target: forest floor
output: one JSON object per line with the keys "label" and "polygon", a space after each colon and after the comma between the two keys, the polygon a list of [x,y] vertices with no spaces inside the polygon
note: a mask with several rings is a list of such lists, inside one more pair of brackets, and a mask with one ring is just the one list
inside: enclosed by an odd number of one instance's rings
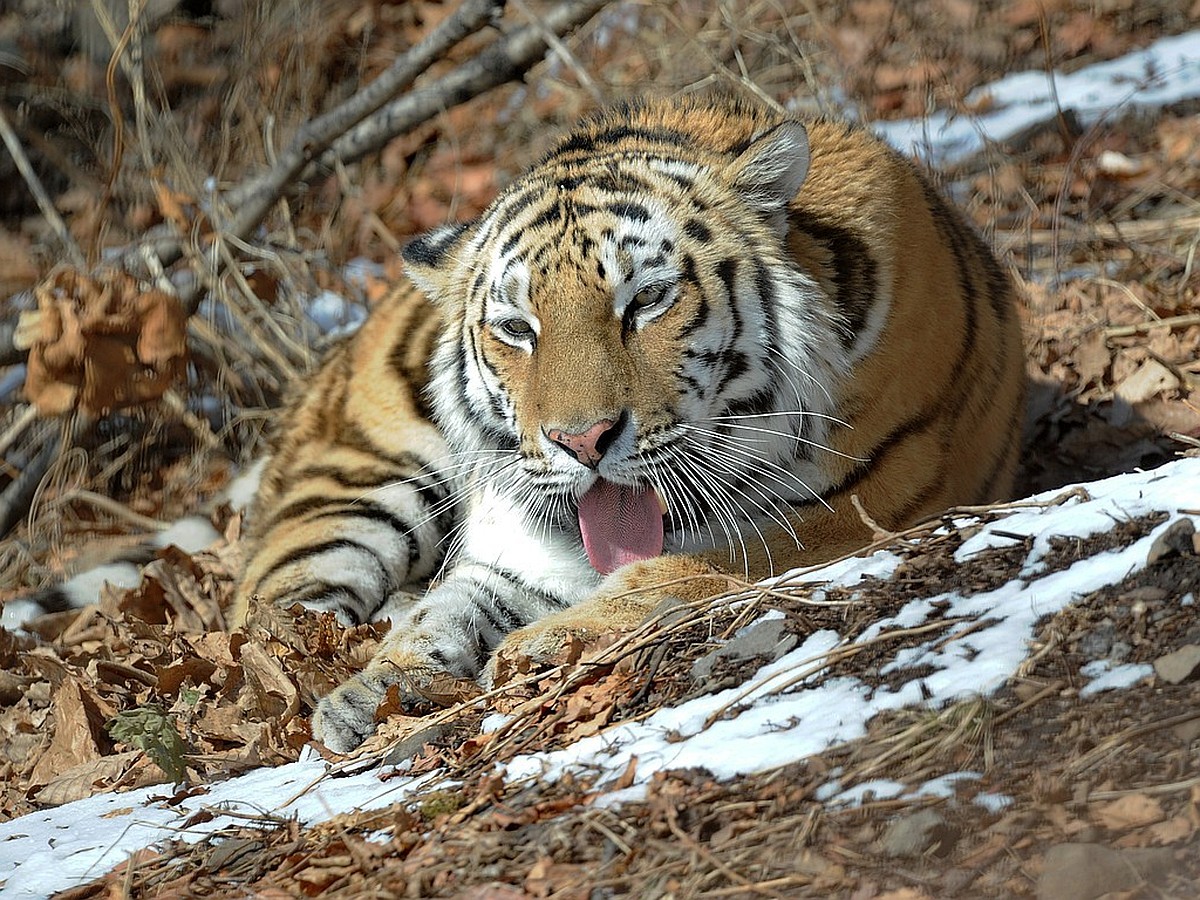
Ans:
{"label": "forest floor", "polygon": [[[260,445],[274,406],[328,340],[301,307],[323,292],[369,304],[399,271],[395,250],[415,232],[475,213],[566,125],[599,103],[649,88],[661,92],[720,89],[769,99],[801,112],[849,113],[865,121],[917,118],[942,109],[966,118],[987,112],[989,97],[971,92],[1013,71],[1075,71],[1196,27],[1200,6],[1169,0],[994,2],[863,0],[845,2],[614,3],[525,79],[453,108],[355,165],[328,173],[277,207],[235,275],[225,275],[191,325],[189,385],[100,424],[61,455],[29,512],[0,545],[0,600],[15,597],[126,542],[142,526],[203,506],[227,541],[209,553],[163,552],[140,589],[108,592],[97,608],[39,619],[35,637],[0,632],[0,821],[104,790],[165,782],[164,758],[112,737],[104,724],[120,713],[161,707],[187,737],[191,783],[298,758],[314,700],[366,658],[380,636],[371,626],[344,632],[324,620],[282,618],[271,635],[227,634],[222,613],[238,564],[238,514],[211,499]],[[1019,678],[973,708],[878,716],[863,739],[766,773],[723,783],[699,769],[663,773],[644,801],[600,808],[586,779],[512,785],[495,780],[496,749],[477,738],[478,712],[434,736],[416,764],[451,771],[453,783],[414,805],[342,816],[312,829],[289,823],[147,853],[72,895],[284,895],[520,897],[813,896],[881,897],[1010,896],[1185,896],[1185,880],[1200,873],[1196,681],[1080,696],[1074,676],[1087,645],[1123,643],[1145,662],[1200,644],[1200,627],[1177,601],[1200,583],[1199,554],[1147,567],[1103,597],[1040,622],[1038,652]],[[1081,123],[1069,111],[939,170],[936,176],[1004,256],[1021,282],[1031,396],[1020,495],[1161,464],[1200,447],[1200,101],[1134,114],[1114,95],[1112,113]],[[204,197],[270,159],[289,130],[369,79],[449,12],[442,3],[251,3],[179,4],[145,36],[151,99],[140,100],[109,62],[98,27],[37,2],[0,10],[0,105],[82,254],[92,260],[165,222],[205,240]],[[621,667],[587,682],[535,682],[513,705],[553,696],[535,732],[555,747],[680,698],[684,672],[706,647],[685,629],[675,633],[652,690]],[[4,156],[0,224],[2,318],[14,318],[63,256],[46,219]],[[1013,798],[1002,810],[923,797],[828,807],[814,797],[833,769],[911,780],[933,765],[982,771],[988,791]],[[16,390],[25,372],[0,368],[0,435],[16,437],[0,464],[0,489],[16,478],[47,429]],[[904,544],[908,578],[953,581],[947,544]],[[238,319],[253,341],[222,337],[222,317]],[[512,4],[505,21],[524,22],[524,4]],[[1134,539],[1114,524],[1112,546]]]}

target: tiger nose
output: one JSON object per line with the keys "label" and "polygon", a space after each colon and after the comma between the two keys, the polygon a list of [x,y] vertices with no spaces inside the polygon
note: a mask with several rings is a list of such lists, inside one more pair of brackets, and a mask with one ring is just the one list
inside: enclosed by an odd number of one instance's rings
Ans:
{"label": "tiger nose", "polygon": [[616,433],[613,428],[617,420],[601,419],[584,431],[577,433],[570,433],[558,428],[549,428],[544,431],[548,439],[573,456],[583,465],[593,468],[597,466]]}

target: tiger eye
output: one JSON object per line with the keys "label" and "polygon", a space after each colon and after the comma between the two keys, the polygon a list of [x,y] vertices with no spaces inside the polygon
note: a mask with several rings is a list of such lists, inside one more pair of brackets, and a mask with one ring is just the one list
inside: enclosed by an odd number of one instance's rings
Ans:
{"label": "tiger eye", "polygon": [[629,308],[636,311],[652,307],[663,301],[670,287],[663,285],[654,285],[639,290],[629,303]]}
{"label": "tiger eye", "polygon": [[535,333],[531,325],[523,319],[517,318],[512,318],[499,321],[493,326],[494,330],[501,332],[503,335],[515,340],[526,341],[532,339]]}

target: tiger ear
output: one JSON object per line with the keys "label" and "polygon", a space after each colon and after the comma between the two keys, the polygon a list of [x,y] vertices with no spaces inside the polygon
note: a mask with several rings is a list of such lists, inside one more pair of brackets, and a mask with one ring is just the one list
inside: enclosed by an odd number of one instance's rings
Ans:
{"label": "tiger ear", "polygon": [[439,227],[414,238],[402,248],[401,254],[405,264],[405,272],[431,299],[437,301],[451,292],[450,281],[456,268],[455,263],[463,237],[473,223],[458,223]]}
{"label": "tiger ear", "polygon": [[804,125],[796,121],[786,121],[755,137],[731,165],[730,172],[733,185],[748,205],[758,210],[782,233],[786,228],[786,209],[802,185],[808,173],[810,161],[809,143]]}

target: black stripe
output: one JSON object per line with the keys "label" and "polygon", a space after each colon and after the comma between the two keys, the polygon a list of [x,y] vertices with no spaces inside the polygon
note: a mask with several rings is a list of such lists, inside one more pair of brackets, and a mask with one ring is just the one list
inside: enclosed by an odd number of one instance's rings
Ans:
{"label": "black stripe", "polygon": [[[946,477],[946,468],[944,462],[939,464],[923,466],[922,470],[935,476],[920,491],[909,494],[903,506],[897,511],[887,514],[888,519],[885,523],[888,527],[897,528],[911,521],[919,510],[931,501],[930,500],[944,489]],[[907,484],[906,489],[911,488],[911,484]]]}
{"label": "black stripe", "polygon": [[351,586],[332,583],[324,580],[319,580],[314,582],[307,582],[304,589],[281,598],[280,603],[291,604],[298,603],[302,605],[319,601],[331,601],[336,603],[338,597],[343,598],[340,605],[344,610],[352,607],[355,614],[354,618],[360,622],[366,620],[378,605],[373,606]]}
{"label": "black stripe", "polygon": [[558,203],[554,203],[537,215],[519,234],[513,236],[519,240],[520,235],[531,231],[535,231],[543,226],[559,222],[563,219],[565,212],[562,205]]}
{"label": "black stripe", "polygon": [[507,256],[512,249],[520,242],[525,232],[520,229],[510,236],[501,246],[500,255]]}
{"label": "black stripe", "polygon": [[987,474],[982,483],[976,498],[976,503],[989,503],[1008,498],[998,495],[995,485],[1002,474],[1007,474],[1007,468],[1012,456],[1020,442],[1022,434],[1022,422],[1024,415],[1022,404],[1016,403],[1007,423],[1007,438],[1001,450],[992,461]]}
{"label": "black stripe", "polygon": [[[62,585],[55,585],[40,590],[25,598],[36,604],[45,613],[58,613],[67,611],[74,608],[69,595]],[[91,601],[95,603],[95,598]]]}
{"label": "black stripe", "polygon": [[377,550],[352,539],[341,537],[293,549],[275,562],[259,582],[260,584],[272,575],[286,567],[307,561],[330,552],[342,549],[352,549],[368,556],[375,562],[383,581],[386,593],[390,593],[394,587],[389,569]]}
{"label": "black stripe", "polygon": [[353,518],[362,519],[387,526],[399,536],[404,539],[409,560],[407,568],[411,568],[413,562],[420,558],[419,542],[416,533],[416,525],[397,516],[385,507],[371,501],[359,500],[352,504],[346,505],[340,509],[323,512],[313,516],[311,520],[334,518]]}
{"label": "black stripe", "polygon": [[[621,193],[643,195],[656,193],[655,186],[641,177],[637,172],[624,168],[610,166],[601,173],[592,175],[587,178],[587,185],[599,191],[617,194]],[[619,165],[625,160],[617,160]]]}
{"label": "black stripe", "polygon": [[723,354],[724,370],[717,386],[717,393],[722,394],[730,383],[748,372],[750,368],[748,358],[741,350],[729,349]]}
{"label": "black stripe", "polygon": [[[694,188],[695,182],[687,177],[678,173],[667,171],[660,169],[650,169],[656,174],[667,178],[673,181],[682,187],[689,190]],[[666,157],[648,157],[648,159],[660,159],[664,161],[670,162],[679,161],[674,159]]]}
{"label": "black stripe", "polygon": [[[973,248],[966,241],[966,235],[972,234],[967,223],[952,210],[941,197],[926,176],[918,170],[914,170],[922,187],[928,208],[937,229],[950,249],[958,268],[960,288],[965,306],[964,338],[946,383],[956,386],[953,399],[960,400],[963,388],[969,389],[971,379],[966,379],[964,375],[974,353],[978,335],[977,304],[979,299],[973,282],[971,265]],[[936,407],[943,408],[950,404],[943,402]]]}
{"label": "black stripe", "polygon": [[430,233],[416,237],[402,248],[402,255],[405,260],[419,264],[438,267],[442,262],[447,248],[457,240],[468,227],[470,223],[458,223],[440,228]]}
{"label": "black stripe", "polygon": [[776,393],[773,387],[769,387],[760,390],[749,397],[730,401],[726,406],[726,414],[731,415],[760,415],[769,412],[775,407]]}
{"label": "black stripe", "polygon": [[519,182],[512,194],[504,195],[497,201],[495,209],[503,211],[506,221],[510,220],[541,197],[546,196],[542,185],[525,182]]}
{"label": "black stripe", "polygon": [[849,348],[861,333],[871,310],[875,303],[878,290],[878,267],[868,245],[851,230],[829,221],[816,218],[811,211],[792,211],[789,217],[789,225],[794,230],[807,234],[819,243],[827,252],[835,294],[832,298],[843,316],[846,327],[841,336],[843,346]]}
{"label": "black stripe", "polygon": [[563,609],[572,605],[561,598],[542,589],[530,584],[519,576],[519,574],[511,570],[494,566],[489,566],[490,571],[517,589],[518,593],[534,597],[546,605],[558,609]]}
{"label": "black stripe", "polygon": [[649,211],[644,205],[631,201],[617,201],[607,204],[604,208],[609,212],[620,217],[640,222],[649,221],[651,217]]}
{"label": "black stripe", "polygon": [[683,371],[682,368],[677,368],[674,374],[678,381],[690,387],[695,395],[699,397],[704,397],[704,385]]}
{"label": "black stripe", "polygon": [[629,140],[639,144],[662,144],[678,147],[687,147],[692,141],[680,132],[659,129],[636,127],[625,124],[617,124],[593,133],[582,132],[571,135],[561,143],[544,158],[543,164],[572,154],[587,155],[594,153],[598,148],[608,146]]}
{"label": "black stripe", "polygon": [[691,217],[684,225],[683,230],[685,234],[697,241],[705,243],[711,242],[712,238],[712,234],[706,225],[697,219]]}
{"label": "black stripe", "polygon": [[[469,347],[475,367],[482,373],[485,369],[496,381],[503,385],[503,380],[498,371],[485,356],[478,341],[478,328],[472,327],[469,333]],[[489,409],[496,423],[507,425],[507,417],[500,397],[494,394],[489,388],[487,392]],[[483,323],[480,323],[479,328],[483,328]]]}
{"label": "black stripe", "polygon": [[[484,582],[472,577],[465,580],[478,589],[470,594],[469,601],[472,608],[485,619],[492,631],[500,635],[506,635],[514,631],[516,627],[504,628],[501,620],[493,614],[494,590]],[[478,592],[482,590],[482,595]]]}
{"label": "black stripe", "polygon": [[[349,489],[361,489],[381,486],[397,479],[399,473],[394,468],[348,467],[338,467],[330,465],[314,465],[304,467],[291,479],[296,482],[319,478],[331,480],[340,486]],[[397,464],[389,460],[392,467]]]}

